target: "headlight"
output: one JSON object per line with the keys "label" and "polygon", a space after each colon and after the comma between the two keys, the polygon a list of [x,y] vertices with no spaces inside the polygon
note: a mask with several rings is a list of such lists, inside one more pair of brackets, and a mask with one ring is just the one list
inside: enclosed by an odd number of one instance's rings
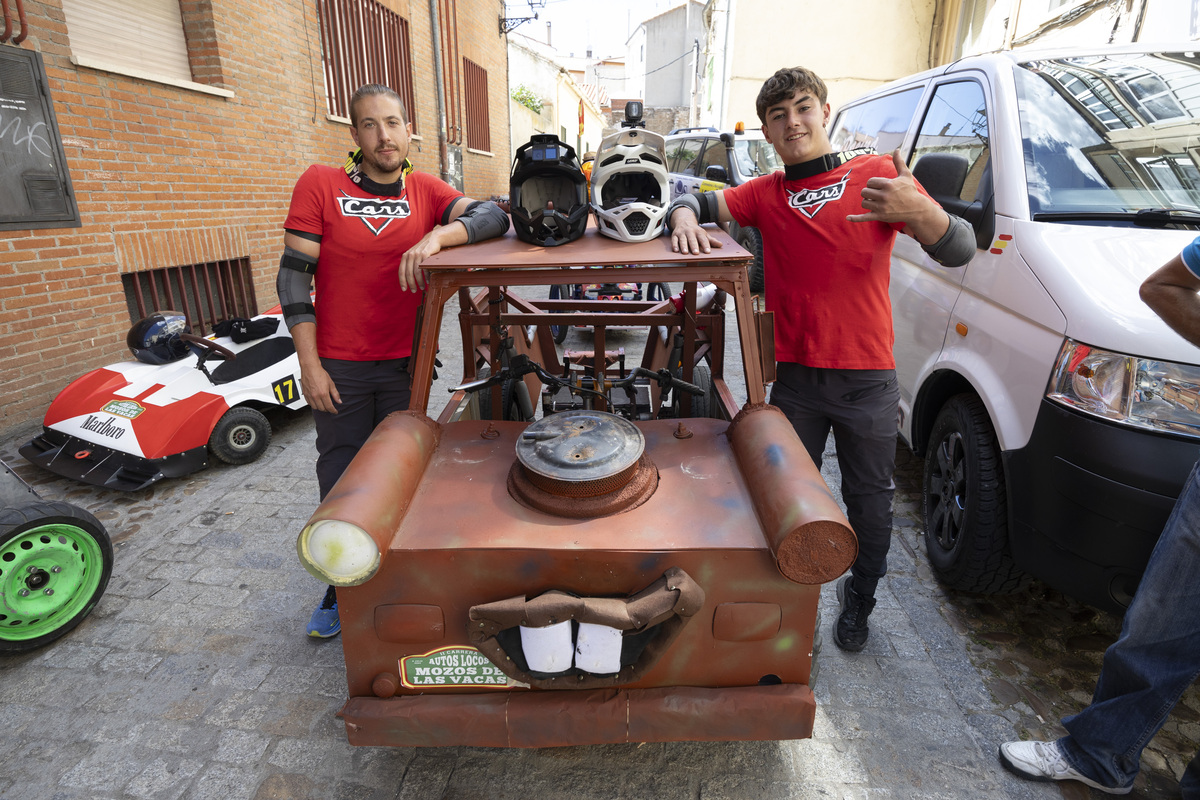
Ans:
{"label": "headlight", "polygon": [[1186,435],[1200,438],[1200,367],[1139,358],[1091,347],[1068,339],[1064,343],[1051,378],[1047,393],[1049,399],[1083,412],[1131,426]]}
{"label": "headlight", "polygon": [[376,544],[367,532],[355,525],[343,521],[326,519],[305,527],[297,539],[297,552],[304,567],[313,575],[324,582],[337,586],[351,586],[363,583],[370,579],[378,569],[380,562],[380,553]]}

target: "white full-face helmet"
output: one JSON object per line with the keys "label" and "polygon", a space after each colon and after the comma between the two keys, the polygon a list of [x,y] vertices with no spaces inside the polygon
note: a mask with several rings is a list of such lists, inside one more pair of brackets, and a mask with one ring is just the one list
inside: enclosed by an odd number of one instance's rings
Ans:
{"label": "white full-face helmet", "polygon": [[623,241],[636,242],[651,240],[662,233],[670,197],[665,155],[665,141],[661,135],[634,126],[610,135],[603,140],[596,154],[591,179],[591,202],[600,234]]}

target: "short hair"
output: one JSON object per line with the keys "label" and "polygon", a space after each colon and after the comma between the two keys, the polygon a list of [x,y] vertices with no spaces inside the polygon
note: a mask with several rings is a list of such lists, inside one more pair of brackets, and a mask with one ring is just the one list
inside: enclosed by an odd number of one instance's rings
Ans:
{"label": "short hair", "polygon": [[822,79],[809,69],[801,67],[781,68],[765,81],[756,99],[756,110],[761,122],[766,125],[766,113],[768,108],[788,99],[796,92],[806,90],[814,93],[822,106],[827,102],[828,90]]}
{"label": "short hair", "polygon": [[359,101],[367,97],[382,95],[394,100],[399,105],[402,119],[407,123],[407,116],[404,104],[397,92],[386,85],[375,83],[368,83],[358,88],[352,97],[350,103],[350,116],[352,127],[356,128],[358,119],[357,108]]}

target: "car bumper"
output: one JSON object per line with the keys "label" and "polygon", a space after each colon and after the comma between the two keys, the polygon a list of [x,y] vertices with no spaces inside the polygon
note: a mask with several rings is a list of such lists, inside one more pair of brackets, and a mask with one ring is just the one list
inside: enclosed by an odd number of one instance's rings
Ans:
{"label": "car bumper", "polygon": [[178,477],[200,470],[208,465],[207,446],[202,446],[159,459],[149,459],[109,448],[46,427],[43,433],[19,448],[19,453],[32,463],[64,477],[93,485],[125,491],[133,491],[149,487],[163,478]]}
{"label": "car bumper", "polygon": [[785,740],[811,737],[816,702],[809,686],[784,684],[727,688],[676,687],[645,689],[604,689],[580,691],[534,691],[351,698],[341,711],[350,744],[362,746],[423,746],[536,747],[588,745],[633,742],[759,740]]}
{"label": "car bumper", "polygon": [[1155,544],[1187,476],[1200,453],[1197,441],[1128,428],[1072,411],[1044,400],[1027,447],[1004,453],[1010,517],[1009,532],[1014,557],[1021,568],[1063,592],[1105,610],[1120,613],[1127,607]]}

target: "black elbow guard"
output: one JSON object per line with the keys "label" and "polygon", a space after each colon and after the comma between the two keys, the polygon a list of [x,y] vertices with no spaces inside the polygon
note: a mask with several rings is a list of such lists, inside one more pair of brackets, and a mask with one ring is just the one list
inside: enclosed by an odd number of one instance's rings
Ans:
{"label": "black elbow guard", "polygon": [[468,244],[500,236],[507,232],[510,222],[508,215],[493,201],[474,201],[456,219],[465,226],[468,234]]}
{"label": "black elbow guard", "polygon": [[717,222],[719,218],[719,207],[716,194],[712,192],[702,192],[698,194],[682,194],[673,201],[668,208],[666,216],[666,229],[670,231],[671,219],[672,215],[678,208],[685,207],[692,211],[700,224]]}
{"label": "black elbow guard", "polygon": [[941,265],[949,267],[958,267],[967,264],[975,254],[976,246],[974,232],[970,224],[960,217],[948,213],[950,224],[945,234],[936,242],[930,245],[921,244],[927,254]]}
{"label": "black elbow guard", "polygon": [[317,259],[313,257],[290,248],[285,248],[277,276],[276,288],[280,301],[285,323],[289,329],[302,322],[315,322],[315,308],[311,301],[310,291],[312,278],[317,266]]}

